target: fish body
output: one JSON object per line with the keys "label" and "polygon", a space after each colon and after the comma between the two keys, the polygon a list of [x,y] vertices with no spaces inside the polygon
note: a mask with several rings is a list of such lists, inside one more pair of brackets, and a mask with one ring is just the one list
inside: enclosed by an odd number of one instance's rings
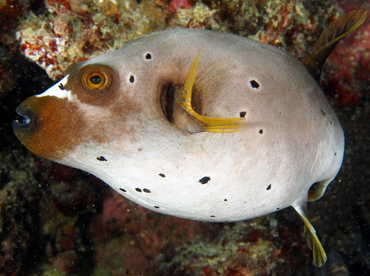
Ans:
{"label": "fish body", "polygon": [[[39,156],[86,171],[102,179],[120,194],[141,205],[161,213],[189,219],[217,222],[239,221],[265,215],[290,206],[294,207],[302,217],[309,232],[309,244],[314,247],[314,263],[321,266],[326,256],[305,211],[307,199],[314,200],[319,198],[340,169],[344,151],[344,136],[340,123],[316,82],[299,59],[275,47],[235,35],[211,31],[190,29],[174,29],[154,33],[130,42],[115,50],[72,66],[65,77],[44,93],[29,98],[18,107],[17,112],[25,118],[22,122],[15,121],[13,125],[15,134],[28,149]],[[316,192],[308,194],[313,184]]]}
{"label": "fish body", "polygon": [[[45,108],[53,107],[54,116],[65,123],[52,122],[52,118],[37,118],[44,123],[56,123],[50,131],[47,126],[39,141],[33,141],[31,148],[38,155],[66,165],[82,169],[99,177],[124,196],[145,207],[166,214],[192,219],[208,221],[235,221],[261,216],[292,205],[295,201],[305,197],[312,183],[333,180],[341,165],[344,146],[343,131],[337,118],[318,86],[298,59],[275,47],[234,35],[202,30],[178,29],[155,33],[126,44],[118,49],[77,65],[67,76],[45,93],[29,99],[20,106],[27,110],[41,102],[45,102]],[[193,90],[201,114],[214,117],[238,117],[245,112],[245,125],[240,131],[230,133],[192,132],[177,126],[175,117],[171,123],[160,106],[161,97],[167,97],[171,86],[183,85],[191,63],[199,52],[201,59]],[[83,88],[80,72],[101,69],[95,65],[107,67],[112,72],[113,80],[110,88],[105,92],[94,96]],[[44,146],[38,143],[50,144],[58,138],[53,135],[65,136],[58,145]],[[209,179],[206,184],[200,179]],[[104,157],[105,161],[100,161],[98,157]]]}

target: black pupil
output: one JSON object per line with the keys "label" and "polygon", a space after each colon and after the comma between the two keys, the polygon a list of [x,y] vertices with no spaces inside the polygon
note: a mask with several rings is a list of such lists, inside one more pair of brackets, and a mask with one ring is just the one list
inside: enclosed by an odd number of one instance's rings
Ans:
{"label": "black pupil", "polygon": [[102,79],[99,75],[95,75],[90,78],[90,82],[94,85],[98,85],[101,84],[102,80]]}

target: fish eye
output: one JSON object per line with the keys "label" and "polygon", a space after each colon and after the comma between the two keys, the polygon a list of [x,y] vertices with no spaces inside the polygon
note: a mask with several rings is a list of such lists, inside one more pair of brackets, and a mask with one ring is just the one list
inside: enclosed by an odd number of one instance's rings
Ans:
{"label": "fish eye", "polygon": [[96,86],[100,86],[103,81],[100,75],[92,75],[94,76],[90,77],[90,83]]}
{"label": "fish eye", "polygon": [[86,73],[83,79],[84,83],[84,84],[88,89],[95,90],[100,90],[106,88],[106,87],[108,84],[109,77],[108,76],[105,72],[101,71],[91,71]]}
{"label": "fish eye", "polygon": [[[72,85],[75,85],[76,91],[81,91],[82,95],[97,97],[104,96],[111,93],[113,91],[112,88],[115,82],[115,77],[116,75],[113,69],[107,66],[99,64],[91,64],[80,67],[82,68],[76,68],[79,70],[75,73],[71,71],[71,90],[73,87]],[[81,90],[79,88],[80,86]]]}

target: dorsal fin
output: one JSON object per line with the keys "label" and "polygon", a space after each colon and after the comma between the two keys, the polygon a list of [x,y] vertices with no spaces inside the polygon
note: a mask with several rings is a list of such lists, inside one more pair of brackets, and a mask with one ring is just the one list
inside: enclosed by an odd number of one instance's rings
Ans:
{"label": "dorsal fin", "polygon": [[355,10],[350,12],[346,14],[341,15],[336,21],[331,22],[327,28],[322,33],[320,37],[314,46],[311,54],[301,57],[300,59],[308,71],[317,82],[319,82],[321,71],[324,64],[327,58],[339,41],[344,37],[355,30],[364,23],[364,22],[368,14],[364,11],[358,10],[360,11]]}

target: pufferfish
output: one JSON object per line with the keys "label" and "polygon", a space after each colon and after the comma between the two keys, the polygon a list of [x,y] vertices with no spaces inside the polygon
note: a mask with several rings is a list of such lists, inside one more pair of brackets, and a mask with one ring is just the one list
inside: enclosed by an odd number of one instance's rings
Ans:
{"label": "pufferfish", "polygon": [[262,216],[292,206],[304,221],[309,246],[313,249],[313,264],[322,266],[328,258],[307,215],[306,204],[321,197],[341,167],[344,151],[344,137],[341,125],[316,82],[325,59],[341,38],[354,30],[364,22],[367,13],[354,10],[333,22],[319,39],[312,54],[299,59],[275,47],[236,35],[205,30],[189,29],[174,29],[155,32],[130,42],[115,50],[71,66],[64,78],[43,93],[26,99],[16,110],[24,118],[13,123],[14,132],[21,142],[32,152],[41,157],[86,171],[100,178],[123,196],[156,212],[189,219],[213,222],[233,222]]}

